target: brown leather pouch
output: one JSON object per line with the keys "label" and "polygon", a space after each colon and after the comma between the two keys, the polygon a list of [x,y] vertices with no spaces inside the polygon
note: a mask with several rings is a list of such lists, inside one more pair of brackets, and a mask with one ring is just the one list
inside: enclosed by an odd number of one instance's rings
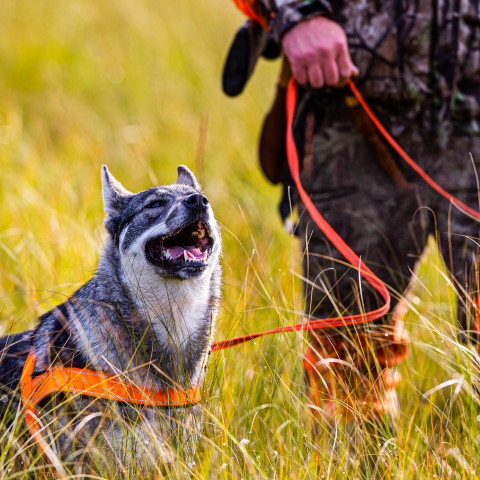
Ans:
{"label": "brown leather pouch", "polygon": [[271,183],[276,184],[280,183],[283,179],[283,169],[282,165],[285,155],[286,113],[286,94],[288,83],[292,75],[288,62],[284,58],[279,79],[277,85],[275,98],[271,108],[265,118],[259,144],[259,157],[262,170],[266,177]]}

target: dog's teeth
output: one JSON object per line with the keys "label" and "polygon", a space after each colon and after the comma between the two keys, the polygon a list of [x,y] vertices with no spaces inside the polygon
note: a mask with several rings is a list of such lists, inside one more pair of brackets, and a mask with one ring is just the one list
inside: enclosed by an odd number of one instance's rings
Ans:
{"label": "dog's teeth", "polygon": [[186,250],[184,250],[184,259],[185,261],[189,261],[189,258],[187,254]]}
{"label": "dog's teeth", "polygon": [[197,223],[198,231],[194,232],[193,235],[194,235],[201,239],[205,237],[206,233],[205,225],[204,225],[202,221],[198,221]]}

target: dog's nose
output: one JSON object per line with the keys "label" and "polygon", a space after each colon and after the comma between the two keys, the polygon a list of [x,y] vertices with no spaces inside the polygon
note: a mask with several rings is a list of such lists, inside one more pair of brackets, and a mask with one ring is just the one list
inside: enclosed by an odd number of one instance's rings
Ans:
{"label": "dog's nose", "polygon": [[195,209],[200,210],[205,209],[209,202],[207,198],[203,195],[199,193],[195,193],[185,198],[184,201],[186,207]]}

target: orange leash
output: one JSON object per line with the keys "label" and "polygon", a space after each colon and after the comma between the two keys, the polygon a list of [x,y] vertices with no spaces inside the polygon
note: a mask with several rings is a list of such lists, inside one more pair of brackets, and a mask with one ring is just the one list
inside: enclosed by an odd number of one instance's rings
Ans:
{"label": "orange leash", "polygon": [[[362,276],[377,290],[384,300],[385,304],[376,310],[362,314],[307,321],[300,324],[296,324],[216,342],[212,346],[212,351],[221,350],[267,335],[296,331],[321,329],[359,324],[375,320],[387,314],[390,308],[391,300],[388,290],[384,284],[360,259],[323,218],[302,186],[300,180],[298,155],[293,135],[293,120],[296,106],[297,92],[296,84],[293,78],[289,82],[287,93],[287,120],[286,143],[287,156],[290,172],[303,203],[317,225],[333,244],[351,264],[353,268],[359,270]],[[348,84],[353,93],[379,131],[403,159],[435,190],[465,213],[480,221],[480,213],[472,209],[442,188],[421,169],[415,162],[398,144],[386,130],[371,110],[351,80],[348,80]]]}
{"label": "orange leash", "polygon": [[361,275],[377,290],[385,302],[382,307],[370,312],[353,315],[306,321],[302,323],[238,337],[214,343],[211,347],[213,351],[223,349],[249,341],[262,336],[293,331],[314,330],[359,324],[375,320],[387,314],[390,308],[391,300],[388,290],[383,282],[370,270],[325,220],[319,212],[304,189],[300,180],[298,155],[293,135],[293,120],[296,106],[297,92],[296,85],[292,77],[289,83],[287,93],[287,119],[286,142],[287,157],[291,175],[304,205],[314,221],[321,230],[347,260],[351,263],[352,267],[360,271]]}

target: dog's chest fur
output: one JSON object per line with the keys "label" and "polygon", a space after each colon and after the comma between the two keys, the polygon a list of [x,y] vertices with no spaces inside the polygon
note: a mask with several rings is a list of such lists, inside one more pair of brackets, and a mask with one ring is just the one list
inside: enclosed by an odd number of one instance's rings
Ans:
{"label": "dog's chest fur", "polygon": [[135,302],[136,308],[134,314],[145,324],[151,325],[151,332],[152,340],[162,346],[162,349],[171,349],[181,352],[183,356],[188,356],[192,348],[192,343],[197,342],[199,336],[205,337],[205,328],[212,329],[212,311],[215,307],[214,292],[217,288],[215,278],[210,282],[187,282],[179,280],[158,281],[158,277],[142,272],[135,261],[136,254],[126,254],[122,260],[122,273],[125,284],[129,286],[129,293]]}

